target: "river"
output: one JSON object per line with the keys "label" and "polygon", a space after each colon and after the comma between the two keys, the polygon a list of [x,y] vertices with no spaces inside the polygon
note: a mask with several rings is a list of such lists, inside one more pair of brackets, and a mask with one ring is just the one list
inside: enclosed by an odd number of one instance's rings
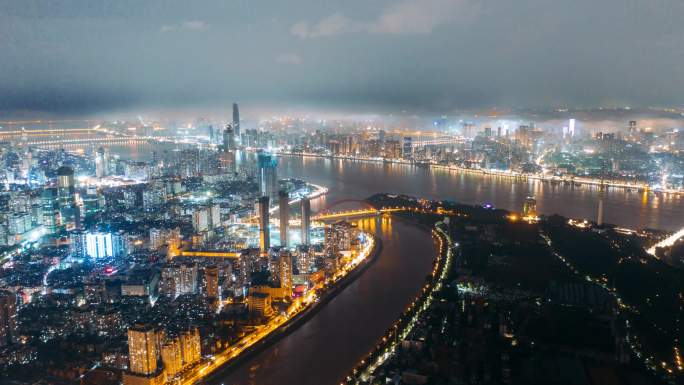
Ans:
{"label": "river", "polygon": [[432,238],[428,232],[420,230],[409,224],[390,218],[360,220],[360,227],[374,233],[383,240],[383,249],[376,261],[354,281],[344,289],[303,325],[250,360],[216,379],[211,384],[240,385],[244,384],[263,385],[287,384],[310,385],[331,385],[339,383],[362,356],[368,353],[419,290],[430,270],[434,256]]}
{"label": "river", "polygon": [[[428,233],[395,219],[365,219],[359,224],[383,240],[384,247],[376,262],[302,326],[248,361],[218,377],[212,384],[251,384],[266,385],[275,384],[330,385],[338,383],[359,358],[369,351],[378,339],[418,291],[425,276],[429,273],[434,255],[432,240]],[[298,177],[330,188],[329,194],[312,202],[312,209],[317,210],[343,199],[362,199],[378,192],[401,193],[433,199],[448,199],[464,203],[479,204],[489,203],[497,207],[520,211],[525,197],[534,195],[540,212],[578,218],[595,218],[598,199],[598,188],[583,186],[553,185],[536,181],[525,181],[404,165],[307,157],[281,156],[279,160],[279,177]],[[684,210],[682,197],[633,192],[610,188],[606,194],[605,221],[632,228],[657,228],[673,230],[684,226]]]}
{"label": "river", "polygon": [[[536,197],[538,211],[545,215],[557,214],[574,218],[596,219],[599,191],[597,186],[578,186],[562,184],[554,185],[536,180],[515,180],[511,178],[429,168],[400,164],[386,164],[375,162],[310,157],[280,156],[279,161],[279,177],[298,177],[332,188],[327,204],[337,199],[348,198],[362,199],[378,192],[400,193],[440,200],[447,199],[468,204],[491,204],[497,207],[520,212],[526,196]],[[635,190],[630,192],[620,188],[608,188],[606,194],[604,221],[633,229],[650,228],[674,231],[684,227],[684,195],[641,193]],[[145,160],[150,157],[153,150],[171,149],[170,145],[161,145],[138,144],[111,147],[112,152],[131,158]]]}
{"label": "river", "polygon": [[[328,197],[329,203],[338,198],[363,198],[378,192],[399,193],[439,200],[451,200],[468,204],[491,204],[497,207],[520,212],[526,196],[535,196],[539,213],[548,215],[557,214],[573,218],[596,219],[598,203],[599,189],[595,186],[577,186],[529,180],[515,180],[511,178],[429,168],[400,164],[385,164],[376,162],[308,157],[281,156],[279,160],[279,172],[281,176],[294,176],[303,178],[315,183],[329,186],[335,192]],[[684,226],[684,195],[629,192],[621,188],[609,188],[606,192],[604,222],[636,229],[649,228],[668,230],[678,230]]]}

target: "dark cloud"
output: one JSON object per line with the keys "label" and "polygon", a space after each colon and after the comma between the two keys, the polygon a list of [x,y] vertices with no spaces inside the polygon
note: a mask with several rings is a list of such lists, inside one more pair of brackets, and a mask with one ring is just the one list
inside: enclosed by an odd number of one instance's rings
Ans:
{"label": "dark cloud", "polygon": [[341,2],[315,1],[163,1],[9,0],[0,3],[0,109],[88,112],[108,109],[218,105],[233,100],[255,103],[273,103],[348,108],[374,108],[442,111],[462,107],[572,105],[684,105],[684,45],[681,41],[684,28],[678,17],[684,13],[684,3],[678,0],[643,1],[639,0],[569,1],[525,0],[353,0]]}

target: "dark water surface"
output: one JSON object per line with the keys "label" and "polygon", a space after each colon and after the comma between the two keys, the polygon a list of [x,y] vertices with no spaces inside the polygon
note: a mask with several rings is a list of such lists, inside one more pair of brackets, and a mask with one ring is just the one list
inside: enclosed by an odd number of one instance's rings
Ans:
{"label": "dark water surface", "polygon": [[[382,238],[385,247],[376,262],[302,326],[263,352],[213,382],[217,384],[301,384],[322,385],[338,383],[359,358],[370,350],[378,339],[418,291],[431,266],[434,255],[432,240],[428,233],[400,221],[387,218],[361,220],[360,225]],[[329,194],[312,202],[312,208],[316,210],[344,199],[363,199],[377,192],[401,193],[433,199],[447,199],[474,204],[490,203],[497,207],[520,211],[525,198],[531,194],[537,198],[539,212],[546,214],[557,213],[569,217],[595,219],[599,188],[527,181],[403,165],[333,159],[290,157],[279,157],[279,177],[298,177],[330,188]],[[656,228],[674,230],[684,226],[684,202],[680,196],[658,195],[610,188],[606,193],[605,221],[632,228]]]}
{"label": "dark water surface", "polygon": [[[439,200],[447,199],[469,204],[482,204],[489,203],[495,206],[520,212],[526,196],[536,197],[538,211],[546,215],[555,214],[576,218],[595,219],[598,205],[599,187],[555,184],[533,180],[517,180],[508,178],[398,164],[386,164],[370,162],[308,157],[290,157],[284,156],[279,158],[279,174],[285,176],[297,176],[335,189],[335,194],[329,195],[328,200],[344,197],[363,198],[378,192],[400,193]],[[677,230],[684,227],[684,196],[667,194],[641,193],[636,190],[629,192],[624,189],[611,188],[606,191],[604,222],[631,228],[654,228],[668,230]]]}

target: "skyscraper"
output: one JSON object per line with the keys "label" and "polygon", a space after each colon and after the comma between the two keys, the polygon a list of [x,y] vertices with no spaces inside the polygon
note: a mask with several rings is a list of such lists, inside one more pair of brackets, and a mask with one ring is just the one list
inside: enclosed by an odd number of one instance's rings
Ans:
{"label": "skyscraper", "polygon": [[227,124],[223,132],[223,150],[224,152],[231,151],[235,150],[236,146],[235,145],[235,134],[233,128],[230,124]]}
{"label": "skyscraper", "polygon": [[259,183],[261,196],[268,196],[271,200],[275,200],[277,196],[278,190],[277,165],[277,160],[270,154],[262,152],[258,154],[257,158]]}
{"label": "skyscraper", "polygon": [[402,152],[402,156],[405,158],[411,158],[413,155],[413,142],[412,137],[404,137],[403,140]]}
{"label": "skyscraper", "polygon": [[633,120],[631,120],[630,122],[629,120],[628,131],[630,138],[635,138],[638,131],[637,125],[637,121]]}
{"label": "skyscraper", "polygon": [[74,171],[71,167],[66,166],[62,166],[57,170],[58,182],[58,192],[60,207],[66,207],[71,206],[74,202],[75,194]]}
{"label": "skyscraper", "polygon": [[104,147],[99,147],[95,153],[95,157],[96,177],[101,178],[107,175],[109,166],[108,165],[108,161],[106,153]]}
{"label": "skyscraper", "polygon": [[239,142],[240,136],[240,121],[238,104],[237,103],[233,103],[232,108],[233,106],[233,126],[235,135]]}
{"label": "skyscraper", "polygon": [[311,213],[310,200],[307,198],[303,198],[301,202],[301,243],[304,245],[310,245],[310,225],[311,227],[310,221]]}
{"label": "skyscraper", "polygon": [[62,222],[68,229],[73,229],[79,225],[80,217],[79,209],[75,200],[75,192],[74,171],[71,167],[63,166],[57,170],[58,182],[58,193],[60,210]]}
{"label": "skyscraper", "polygon": [[574,119],[569,119],[568,129],[570,137],[574,137],[575,135],[575,130],[576,120]]}
{"label": "skyscraper", "polygon": [[279,190],[279,217],[280,245],[283,247],[287,247],[288,245],[289,204],[289,194],[283,190]]}
{"label": "skyscraper", "polygon": [[267,253],[270,247],[269,213],[269,196],[261,196],[257,201],[256,206],[257,212],[259,219],[259,248],[262,253]]}
{"label": "skyscraper", "polygon": [[61,220],[59,206],[58,192],[56,188],[52,187],[46,187],[41,194],[41,201],[43,218],[42,222],[46,229],[50,233],[56,233],[61,224]]}
{"label": "skyscraper", "polygon": [[16,306],[17,298],[15,294],[6,290],[0,290],[0,347],[16,341],[17,336],[16,323]]}

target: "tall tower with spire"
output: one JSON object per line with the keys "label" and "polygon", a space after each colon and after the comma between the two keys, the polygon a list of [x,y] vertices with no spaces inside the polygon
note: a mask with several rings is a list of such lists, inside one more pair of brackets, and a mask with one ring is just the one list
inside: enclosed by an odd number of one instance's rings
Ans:
{"label": "tall tower with spire", "polygon": [[237,103],[233,103],[232,108],[233,108],[232,115],[232,123],[234,131],[235,136],[239,141],[240,137],[240,123],[239,108]]}

